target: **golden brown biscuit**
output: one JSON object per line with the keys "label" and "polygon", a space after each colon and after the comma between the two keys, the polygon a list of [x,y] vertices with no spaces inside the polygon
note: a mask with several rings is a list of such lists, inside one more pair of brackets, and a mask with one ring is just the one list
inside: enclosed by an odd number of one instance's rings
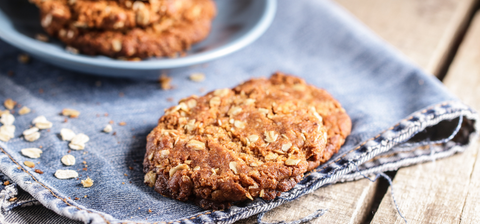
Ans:
{"label": "golden brown biscuit", "polygon": [[325,91],[305,83],[302,79],[276,72],[270,79],[252,79],[232,89],[222,89],[211,92],[202,97],[191,96],[180,101],[179,105],[166,110],[164,116],[160,118],[158,125],[147,137],[147,150],[144,161],[145,183],[161,194],[179,200],[194,200],[203,208],[221,209],[229,207],[231,203],[260,197],[269,200],[294,187],[303,177],[304,173],[315,168],[336,153],[344,142],[351,129],[351,121],[340,104]]}
{"label": "golden brown biscuit", "polygon": [[[41,11],[41,24],[50,35],[57,37],[63,42],[85,54],[92,55],[104,55],[117,58],[141,58],[169,56],[173,56],[178,53],[189,49],[191,45],[205,39],[209,34],[212,21],[216,13],[215,5],[212,0],[182,0],[178,1],[168,0],[157,1],[164,4],[177,5],[168,7],[173,9],[163,10],[158,20],[152,21],[146,21],[140,25],[138,20],[138,16],[133,9],[135,5],[148,5],[151,9],[153,2],[147,3],[137,1],[133,3],[132,9],[126,9],[119,5],[122,1],[95,1],[77,0],[73,5],[69,5],[67,0],[35,0]],[[125,19],[118,20],[118,10],[115,11],[113,19],[108,20],[106,15],[99,16],[95,8],[108,7],[115,4],[118,9],[131,12],[132,16],[120,17]],[[76,6],[92,12],[79,17],[76,13]]]}

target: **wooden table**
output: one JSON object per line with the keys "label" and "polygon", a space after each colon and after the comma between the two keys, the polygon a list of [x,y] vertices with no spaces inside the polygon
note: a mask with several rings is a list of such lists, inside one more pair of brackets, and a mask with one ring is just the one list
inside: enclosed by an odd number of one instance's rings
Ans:
{"label": "wooden table", "polygon": [[[467,104],[480,112],[480,11],[477,12],[478,0],[335,0],[381,37],[399,50],[420,67],[439,78],[455,94]],[[417,223],[480,223],[480,171],[479,146],[476,141],[466,152],[444,159],[400,169],[388,174],[393,177],[393,187],[398,207],[410,224]],[[329,209],[323,216],[311,221],[316,223],[405,223],[395,209],[387,181],[372,182],[364,179],[359,181],[337,184],[321,188],[295,201],[287,203],[267,213],[264,218],[264,222],[291,221],[308,215],[321,208]],[[253,217],[237,223],[252,223],[257,218]]]}

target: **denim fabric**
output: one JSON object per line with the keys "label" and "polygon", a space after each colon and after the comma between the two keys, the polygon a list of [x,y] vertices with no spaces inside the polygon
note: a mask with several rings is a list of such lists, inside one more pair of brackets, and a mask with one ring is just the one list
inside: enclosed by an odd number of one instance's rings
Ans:
{"label": "denim fabric", "polygon": [[[266,211],[330,183],[361,178],[365,175],[444,157],[464,150],[476,132],[477,113],[461,103],[434,77],[423,72],[332,2],[325,0],[308,0],[300,1],[280,0],[276,19],[264,36],[243,50],[207,64],[169,71],[176,89],[163,92],[155,81],[101,78],[60,69],[35,59],[27,65],[16,62],[19,51],[0,41],[0,101],[10,98],[33,109],[32,113],[16,117],[16,137],[7,143],[0,142],[0,170],[43,205],[61,215],[88,223],[151,222],[169,222],[190,223],[213,222],[230,223]],[[329,161],[310,173],[290,191],[271,201],[259,199],[246,203],[241,203],[222,211],[205,211],[189,202],[181,202],[165,198],[143,184],[142,162],[145,151],[145,138],[165,109],[176,104],[167,99],[178,100],[192,94],[201,95],[210,90],[234,86],[252,77],[268,76],[276,70],[301,76],[309,83],[327,90],[340,101],[353,121],[352,133],[339,153]],[[61,141],[58,134],[61,128],[69,128],[78,133],[86,133],[90,138],[85,150],[70,152],[77,158],[77,164],[66,168],[59,160],[68,150],[67,142]],[[41,131],[40,140],[30,143],[20,137],[22,131],[29,127],[33,118],[43,115],[53,122],[53,129]],[[59,180],[53,176],[56,169],[77,169],[82,180],[90,176],[95,182],[92,188],[83,188],[78,180]],[[19,154],[21,148],[42,146],[44,151],[40,159],[28,159]],[[65,120],[59,113],[64,108],[73,108],[82,112],[79,118]],[[188,76],[194,72],[206,73],[206,81],[199,83],[189,81]],[[41,162],[35,166],[45,173],[40,175],[22,164],[26,160]],[[112,120],[115,134],[102,133],[102,128]],[[8,70],[15,71],[13,76],[6,75]],[[126,122],[126,126],[118,126],[121,121]],[[86,160],[87,170],[81,170],[86,166],[81,162]]]}

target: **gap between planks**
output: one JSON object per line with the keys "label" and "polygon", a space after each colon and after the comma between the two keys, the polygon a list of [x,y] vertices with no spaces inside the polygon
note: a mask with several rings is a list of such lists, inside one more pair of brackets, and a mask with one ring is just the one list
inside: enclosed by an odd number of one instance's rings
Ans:
{"label": "gap between planks", "polygon": [[[469,18],[469,14],[473,10],[474,0],[427,0],[423,1],[413,0],[398,1],[394,0],[336,0],[377,34],[398,49],[410,59],[431,74],[439,75],[440,71],[452,50],[455,42]],[[378,183],[373,183],[366,179],[358,181],[333,185],[321,188],[292,202],[280,206],[267,213],[264,217],[264,221],[270,222],[274,220],[293,220],[304,217],[321,208],[330,209],[321,217],[311,222],[316,223],[363,223],[369,219],[372,206],[375,202],[374,197],[379,188]],[[239,224],[256,222],[256,216],[238,221]],[[390,199],[390,193],[384,194]]]}
{"label": "gap between planks", "polygon": [[[417,223],[480,223],[480,181],[479,144],[476,140],[467,151],[448,158],[399,170],[394,180],[394,188],[396,199],[401,211],[410,224]],[[444,80],[445,85],[465,103],[480,111],[480,54],[480,12],[477,12],[472,23]],[[384,197],[378,211],[375,215],[372,223],[404,223],[392,207],[392,201],[390,197]]]}

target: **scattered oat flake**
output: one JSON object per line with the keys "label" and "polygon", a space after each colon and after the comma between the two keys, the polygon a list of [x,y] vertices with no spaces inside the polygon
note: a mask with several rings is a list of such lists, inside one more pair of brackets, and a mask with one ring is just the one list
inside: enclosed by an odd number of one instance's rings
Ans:
{"label": "scattered oat flake", "polygon": [[109,124],[108,124],[104,127],[103,131],[107,133],[113,132],[112,131],[113,129],[111,125]]}
{"label": "scattered oat flake", "polygon": [[30,110],[28,107],[24,106],[19,110],[18,114],[19,112],[19,115],[23,115],[27,114],[31,112],[31,108]]}
{"label": "scattered oat flake", "polygon": [[69,179],[78,177],[78,173],[76,171],[72,170],[57,170],[54,175],[59,179]]}
{"label": "scattered oat flake", "polygon": [[64,156],[61,159],[61,161],[64,165],[69,166],[75,165],[76,161],[75,157],[69,154]]}
{"label": "scattered oat flake", "polygon": [[23,155],[30,158],[39,158],[43,152],[41,149],[35,148],[25,148],[21,150],[22,155]]}
{"label": "scattered oat flake", "polygon": [[71,118],[77,118],[80,114],[80,112],[76,110],[67,108],[64,108],[62,111],[62,115],[65,116],[69,116]]}
{"label": "scattered oat flake", "polygon": [[28,167],[33,168],[35,167],[35,164],[33,162],[29,161],[25,161],[24,164],[24,165]]}
{"label": "scattered oat flake", "polygon": [[44,172],[38,169],[33,170],[37,173],[41,174],[45,173]]}
{"label": "scattered oat flake", "polygon": [[68,46],[64,49],[68,52],[74,54],[78,54],[79,52],[79,50],[73,47],[69,46]]}
{"label": "scattered oat flake", "polygon": [[27,54],[20,54],[18,57],[18,61],[24,64],[28,63],[30,59],[29,55]]}
{"label": "scattered oat flake", "polygon": [[49,40],[48,36],[47,36],[44,34],[36,34],[35,39],[36,39],[43,42],[48,42]]}
{"label": "scattered oat flake", "polygon": [[39,139],[41,134],[38,132],[34,132],[28,135],[24,135],[25,140],[30,141],[28,142],[32,142],[35,141]]}
{"label": "scattered oat flake", "polygon": [[8,100],[7,98],[4,102],[4,105],[7,109],[12,110],[17,103],[18,102],[14,101],[10,98]]}
{"label": "scattered oat flake", "polygon": [[15,118],[12,114],[8,113],[7,115],[7,113],[3,113],[0,118],[0,122],[5,125],[12,125],[14,123],[15,119]]}
{"label": "scattered oat flake", "polygon": [[126,122],[123,122],[123,121],[118,124],[121,126],[125,126],[126,124]]}
{"label": "scattered oat flake", "polygon": [[195,82],[201,82],[205,80],[205,75],[202,73],[192,73],[189,78],[191,78],[189,79]]}
{"label": "scattered oat flake", "polygon": [[81,182],[83,186],[83,187],[88,188],[92,186],[93,186],[93,182],[95,182],[89,177],[88,176],[86,180],[81,180]]}
{"label": "scattered oat flake", "polygon": [[161,89],[163,90],[167,90],[172,89],[171,83],[170,85],[172,79],[165,74],[162,74],[159,78],[159,80],[158,80],[160,84]]}
{"label": "scattered oat flake", "polygon": [[76,135],[71,129],[63,128],[62,128],[60,132],[60,134],[62,138],[63,141],[71,141]]}
{"label": "scattered oat flake", "polygon": [[33,120],[32,123],[35,124],[36,127],[40,129],[48,129],[52,127],[54,125],[43,116],[39,116]]}

